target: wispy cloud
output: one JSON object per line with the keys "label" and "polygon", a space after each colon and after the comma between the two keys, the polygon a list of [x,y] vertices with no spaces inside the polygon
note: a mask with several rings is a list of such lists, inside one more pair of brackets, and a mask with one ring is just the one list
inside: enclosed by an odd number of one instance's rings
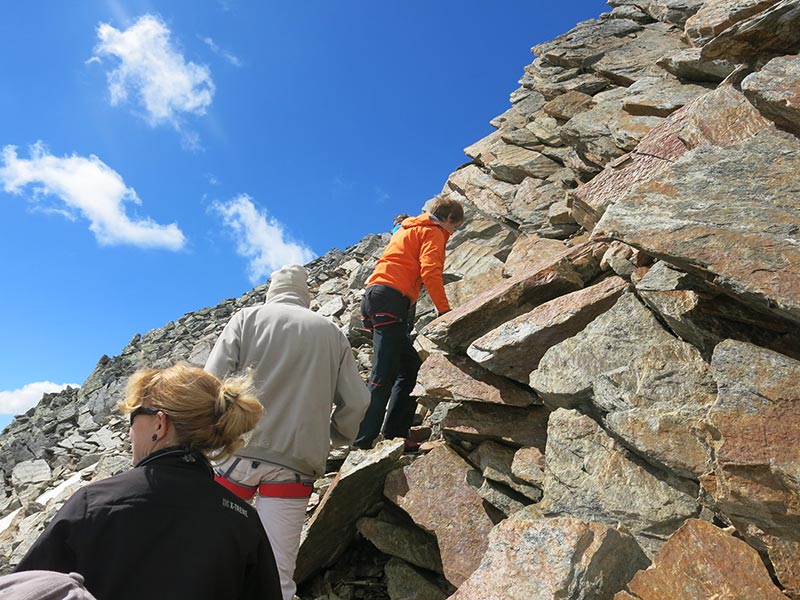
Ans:
{"label": "wispy cloud", "polygon": [[251,283],[256,284],[263,281],[274,271],[288,264],[304,264],[316,257],[313,251],[303,244],[289,239],[282,224],[267,214],[266,210],[257,207],[248,194],[242,194],[227,202],[215,202],[211,208],[221,216],[225,225],[232,230],[236,240],[236,250],[239,255],[249,259],[248,274]]}
{"label": "wispy cloud", "polygon": [[5,414],[16,415],[21,414],[37,404],[45,393],[52,393],[60,391],[68,387],[81,387],[77,384],[59,384],[48,381],[38,382],[28,384],[19,389],[10,391],[0,391],[0,414]]}
{"label": "wispy cloud", "polygon": [[210,37],[206,37],[201,39],[214,53],[223,58],[232,65],[236,67],[242,67],[242,62],[238,57],[232,53],[222,48]]}
{"label": "wispy cloud", "polygon": [[[127,204],[141,205],[141,201],[133,188],[126,186],[121,176],[94,155],[57,157],[50,154],[41,141],[30,147],[30,159],[18,158],[16,146],[5,146],[2,151],[2,166],[0,170],[0,182],[6,192],[22,195],[26,187],[30,185],[31,199],[40,208],[49,212],[56,212],[76,221],[80,214],[90,222],[90,228],[101,245],[125,244],[149,248],[181,249],[185,242],[185,237],[176,224],[161,225],[148,218],[131,218],[126,213]],[[54,197],[62,202],[49,205],[45,203]]]}
{"label": "wispy cloud", "polygon": [[106,57],[111,57],[119,61],[117,66],[107,74],[111,105],[121,105],[133,98],[133,102],[145,111],[145,118],[151,126],[169,125],[184,133],[183,115],[204,115],[211,104],[215,89],[208,66],[188,62],[171,42],[171,31],[159,17],[147,14],[141,17],[129,28],[121,31],[106,23],[100,23],[97,30],[99,41],[89,62],[97,62]]}

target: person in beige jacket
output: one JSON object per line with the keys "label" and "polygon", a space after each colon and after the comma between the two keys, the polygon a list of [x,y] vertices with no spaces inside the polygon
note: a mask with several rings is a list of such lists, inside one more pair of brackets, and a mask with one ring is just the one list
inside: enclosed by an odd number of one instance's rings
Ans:
{"label": "person in beige jacket", "polygon": [[284,600],[292,600],[296,588],[293,575],[307,503],[313,488],[313,481],[323,474],[331,446],[347,445],[353,441],[370,400],[368,389],[360,376],[348,339],[331,321],[311,311],[306,269],[299,265],[289,265],[273,273],[265,304],[244,309],[233,315],[213,348],[204,369],[220,378],[245,370],[250,370],[257,395],[265,410],[248,443],[237,451],[234,457],[217,467],[217,481],[244,499],[249,500],[258,492],[256,507],[273,549],[280,576]]}

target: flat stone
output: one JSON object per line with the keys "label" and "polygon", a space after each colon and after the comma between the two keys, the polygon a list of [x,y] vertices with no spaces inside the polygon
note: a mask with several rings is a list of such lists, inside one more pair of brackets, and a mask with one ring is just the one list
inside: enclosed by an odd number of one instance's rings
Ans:
{"label": "flat stone", "polygon": [[779,0],[707,0],[694,15],[686,21],[684,31],[687,38],[692,45],[699,48],[736,23],[753,16],[776,4]]}
{"label": "flat stone", "polygon": [[719,388],[718,399],[709,412],[707,419],[715,458],[714,472],[700,480],[719,508],[743,532],[751,522],[767,534],[800,543],[800,391],[796,383],[800,380],[800,361],[749,344],[729,340],[716,346],[712,360],[712,369]]}
{"label": "flat stone", "polygon": [[527,406],[541,401],[528,389],[513,383],[481,367],[465,357],[441,354],[432,354],[424,361],[417,378],[418,384],[424,388],[426,396],[449,401],[459,401],[480,402],[513,406]]}
{"label": "flat stone", "polygon": [[735,63],[722,59],[703,59],[701,48],[690,48],[681,50],[672,51],[657,61],[657,64],[673,75],[684,81],[716,83],[722,82],[727,77],[737,68]]}
{"label": "flat stone", "polygon": [[572,206],[574,218],[588,231],[592,230],[609,206],[625,195],[638,184],[656,178],[690,149],[707,146],[727,146],[749,138],[769,125],[769,121],[762,117],[742,93],[728,85],[724,85],[711,92],[699,97],[668,117],[643,138],[635,150],[611,163],[596,177],[575,191]]}
{"label": "flat stone", "polygon": [[627,36],[636,34],[642,30],[642,25],[633,21],[622,19],[600,21],[592,20],[584,21],[568,32],[549,41],[535,46],[532,50],[544,65],[552,65],[557,67],[582,69],[587,67],[609,51],[625,44]]}
{"label": "flat stone", "polygon": [[403,561],[393,557],[387,563],[384,569],[387,583],[387,591],[391,600],[444,600],[449,597],[449,589],[445,590],[428,576]]}
{"label": "flat stone", "polygon": [[639,8],[648,14],[654,20],[664,23],[669,23],[682,27],[693,14],[703,6],[705,0],[610,0],[609,5],[613,7],[617,7],[629,5],[633,5]]}
{"label": "flat stone", "polygon": [[523,509],[502,522],[491,532],[489,546],[481,565],[466,582],[461,585],[451,600],[497,599],[510,600],[578,600],[586,598],[609,598],[624,585],[636,571],[647,565],[647,559],[632,537],[604,525],[570,518],[539,519]]}
{"label": "flat stone", "polygon": [[401,524],[397,522],[389,522],[376,518],[365,517],[358,520],[357,527],[360,534],[369,541],[379,550],[385,554],[400,558],[407,562],[422,568],[439,573],[443,572],[438,546],[435,537],[412,524]]}
{"label": "flat stone", "polygon": [[702,47],[702,56],[713,59],[722,58],[741,62],[752,61],[754,57],[769,57],[779,55],[796,54],[800,49],[800,5],[794,0],[781,0],[769,8],[747,19],[742,20],[725,29]]}
{"label": "flat stone", "polygon": [[631,114],[664,117],[668,116],[701,95],[709,92],[708,88],[691,84],[681,83],[672,79],[666,79],[659,77],[650,77],[639,80],[628,89],[632,94],[625,98],[623,102],[623,109]]}
{"label": "flat stone", "polygon": [[676,265],[683,270],[702,274],[715,287],[758,309],[766,310],[800,323],[800,196],[800,141],[792,135],[766,128],[754,137],[732,146],[699,148],[688,153],[655,177],[638,185],[608,209],[592,235],[600,239],[617,239]]}
{"label": "flat stone", "polygon": [[356,534],[356,522],[366,511],[380,500],[386,474],[395,467],[398,459],[403,454],[403,441],[384,441],[372,450],[351,452],[311,518],[304,527],[297,559],[294,577],[299,584],[319,570],[334,563]]}
{"label": "flat stone", "polygon": [[421,333],[437,344],[455,350],[465,350],[472,341],[498,325],[539,304],[566,293],[582,287],[583,283],[575,270],[567,260],[562,261],[533,273],[526,273],[505,281],[494,288],[474,298],[465,304],[454,309],[430,323]]}
{"label": "flat stone", "polygon": [[508,407],[478,403],[462,403],[448,411],[441,423],[442,431],[447,435],[476,443],[491,440],[507,443],[518,447],[531,446],[543,449],[545,444],[548,410],[542,406],[518,407]]}
{"label": "flat stone", "polygon": [[[769,574],[756,551],[745,543],[706,521],[690,519],[674,534],[655,557],[651,566],[635,575],[628,585],[628,590],[639,600],[673,600],[677,598],[724,598],[728,600],[787,600],[771,580]],[[614,600],[623,600],[626,595],[617,595]]]}
{"label": "flat stone", "polygon": [[536,370],[530,375],[530,385],[543,399],[548,406],[573,408],[582,405],[589,405],[593,397],[593,383],[601,375],[629,365],[639,356],[650,348],[673,343],[674,339],[632,293],[622,295],[613,307],[598,317],[578,334],[550,348],[541,359]]}
{"label": "flat stone", "polygon": [[800,135],[800,58],[796,55],[775,58],[768,62],[761,70],[746,77],[742,82],[742,91],[753,104],[767,117],[773,121],[780,127],[796,135]]}
{"label": "flat stone", "polygon": [[558,409],[551,414],[547,440],[544,491],[541,507],[546,516],[570,516],[612,525],[633,535],[648,556],[652,556],[685,519],[696,516],[700,511],[696,501],[697,489],[695,484],[664,473],[657,474],[613,439],[592,419],[573,410]]}
{"label": "flat stone", "polygon": [[467,474],[473,469],[454,452],[445,446],[438,446],[408,466],[391,472],[386,478],[384,492],[387,498],[406,512],[419,526],[435,535],[440,549],[444,574],[448,581],[456,586],[461,585],[479,565],[488,544],[488,535],[493,525],[483,506],[483,500],[467,482]]}
{"label": "flat stone", "polygon": [[475,362],[494,373],[527,384],[531,374],[537,367],[542,357],[548,349],[583,330],[589,323],[612,306],[627,287],[627,283],[619,277],[612,277],[592,286],[564,295],[540,305],[532,310],[505,323],[476,340],[469,346],[467,353]]}
{"label": "flat stone", "polygon": [[549,116],[563,121],[567,121],[577,114],[591,108],[594,103],[592,96],[573,90],[560,95],[546,103],[542,109]]}
{"label": "flat stone", "polygon": [[40,459],[19,462],[15,465],[11,473],[11,482],[14,487],[30,484],[38,484],[46,482],[50,480],[52,476],[51,470],[47,462]]}
{"label": "flat stone", "polygon": [[709,360],[715,346],[727,338],[752,343],[800,359],[800,325],[764,311],[758,311],[712,288],[701,278],[673,268],[663,261],[658,261],[636,285],[637,293],[644,301],[677,336],[697,347]]}
{"label": "flat stone", "polygon": [[516,192],[516,187],[509,183],[497,180],[485,172],[477,165],[472,164],[457,170],[448,177],[446,187],[457,191],[467,200],[481,210],[492,214],[503,215],[508,212],[508,207]]}

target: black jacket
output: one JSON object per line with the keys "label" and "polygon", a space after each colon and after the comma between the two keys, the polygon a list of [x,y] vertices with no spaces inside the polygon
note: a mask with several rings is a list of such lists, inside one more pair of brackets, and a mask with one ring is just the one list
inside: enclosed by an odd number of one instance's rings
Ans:
{"label": "black jacket", "polygon": [[17,570],[48,570],[79,573],[84,576],[87,589],[100,600],[207,600],[281,600],[280,582],[271,547],[255,510],[213,481],[213,472],[203,456],[173,447],[150,455],[131,471],[85,486],[68,500],[19,564]]}

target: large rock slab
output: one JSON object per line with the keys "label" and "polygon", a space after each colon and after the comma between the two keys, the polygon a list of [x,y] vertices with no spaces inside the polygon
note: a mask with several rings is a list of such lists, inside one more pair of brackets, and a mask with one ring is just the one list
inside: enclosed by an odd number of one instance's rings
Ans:
{"label": "large rock slab", "polygon": [[418,375],[417,382],[425,391],[426,396],[442,400],[480,402],[513,406],[527,406],[534,403],[541,404],[540,400],[529,389],[515,384],[481,367],[468,358],[459,356],[440,354],[431,354],[424,362]]}
{"label": "large rock slab", "polygon": [[703,59],[701,48],[691,48],[672,52],[661,58],[657,63],[667,71],[683,81],[692,81],[702,83],[718,83],[724,81],[736,68],[736,63],[724,60]]}
{"label": "large rock slab", "polygon": [[396,558],[392,558],[387,563],[384,570],[387,582],[387,590],[390,600],[445,600],[449,595],[447,591],[429,576],[408,564]]}
{"label": "large rock slab", "polygon": [[708,471],[710,459],[703,430],[704,420],[710,406],[716,399],[717,390],[709,366],[695,347],[678,340],[672,340],[666,343],[651,346],[627,366],[601,375],[594,381],[594,402],[603,415],[603,422],[607,429],[638,455],[652,464],[684,477],[697,478]]}
{"label": "large rock slab", "polygon": [[613,307],[598,317],[578,334],[550,348],[541,359],[537,369],[530,375],[530,385],[543,399],[548,406],[573,408],[581,405],[589,406],[593,397],[592,383],[602,374],[627,367],[639,356],[651,348],[674,343],[674,339],[660,324],[646,307],[630,292],[620,297]]}
{"label": "large rock slab", "polygon": [[636,285],[637,293],[675,335],[697,347],[709,360],[716,345],[726,339],[733,339],[752,343],[800,359],[800,325],[764,311],[757,311],[710,287],[701,278],[674,268],[662,261],[658,261]]}
{"label": "large rock slab", "polygon": [[472,341],[498,325],[550,299],[583,287],[583,282],[569,262],[563,259],[555,264],[530,274],[526,273],[505,281],[461,306],[454,309],[430,323],[421,333],[434,342],[444,347],[463,352]]}
{"label": "large rock slab", "polygon": [[613,7],[619,7],[629,5],[637,6],[652,18],[663,23],[668,23],[682,27],[693,14],[703,6],[704,0],[611,0],[607,3]]}
{"label": "large rock slab", "polygon": [[590,287],[570,293],[545,303],[524,314],[509,321],[474,341],[466,352],[474,361],[494,373],[528,384],[531,372],[537,368],[540,360],[548,349],[583,330],[589,323],[612,306],[627,287],[627,283],[619,277],[610,277]]}
{"label": "large rock slab", "polygon": [[636,596],[621,594],[615,596],[615,600],[623,600],[634,597],[638,600],[674,600],[678,598],[716,598],[728,600],[787,600],[773,583],[757,552],[745,543],[706,521],[690,519],[675,533],[654,558],[653,563],[649,568],[636,574],[628,585],[628,590]]}
{"label": "large rock slab", "polygon": [[684,31],[687,38],[693,46],[700,47],[736,23],[749,18],[776,4],[780,0],[706,0],[697,12],[686,21]]}
{"label": "large rock slab", "polygon": [[465,151],[488,170],[495,179],[512,184],[520,184],[525,177],[533,177],[545,179],[559,169],[561,165],[537,151],[527,149],[521,146],[509,144],[501,139],[495,139],[491,143],[470,146]]}
{"label": "large rock slab", "polygon": [[593,235],[601,239],[617,239],[687,270],[703,274],[716,287],[757,308],[767,310],[800,323],[800,141],[796,137],[770,128],[745,141],[732,146],[702,148],[689,152],[658,176],[637,186],[607,210]]}
{"label": "large rock slab", "polygon": [[780,127],[800,136],[800,56],[795,55],[775,58],[768,62],[761,70],[746,77],[742,83],[742,91],[753,104],[766,116],[772,120]]}
{"label": "large rock slab", "polygon": [[656,62],[666,54],[689,47],[680,37],[676,36],[674,30],[668,26],[659,23],[645,26],[643,30],[625,40],[623,44],[606,52],[598,61],[591,65],[591,69],[600,75],[608,79],[617,85],[628,86],[645,77],[664,77],[664,72]]}
{"label": "large rock slab", "polygon": [[356,533],[356,523],[365,512],[380,500],[386,473],[395,468],[398,458],[403,454],[403,441],[385,441],[370,451],[357,451],[351,452],[311,518],[304,527],[297,559],[294,577],[299,584],[319,570],[332,564],[344,551]]}
{"label": "large rock slab", "polygon": [[633,149],[645,135],[662,122],[662,118],[649,115],[634,115],[623,109],[624,99],[629,93],[624,87],[598,93],[595,97],[596,105],[589,110],[579,113],[562,126],[560,134],[563,142],[576,150],[580,158],[591,165],[601,168],[614,159]]}
{"label": "large rock slab", "polygon": [[394,471],[386,477],[384,495],[411,516],[415,523],[436,537],[440,549],[444,574],[448,581],[457,586],[464,582],[479,565],[488,544],[488,534],[494,524],[484,509],[483,500],[467,482],[467,475],[475,470],[454,452],[445,446],[438,446],[408,466]]}
{"label": "large rock slab", "polygon": [[493,440],[519,447],[532,446],[543,449],[546,438],[547,421],[549,410],[541,406],[533,406],[522,408],[474,403],[462,403],[448,411],[441,423],[442,432],[450,436],[476,443]]}
{"label": "large rock slab", "polygon": [[555,262],[566,254],[568,246],[559,240],[540,237],[533,235],[520,235],[514,243],[504,265],[504,275],[511,277],[537,271]]}
{"label": "large rock slab", "polygon": [[615,592],[619,591],[636,571],[647,566],[648,560],[632,537],[602,524],[567,518],[539,519],[523,510],[503,521],[491,531],[488,550],[479,568],[450,598],[456,600],[580,600],[588,598],[610,599]]}
{"label": "large rock slab", "polygon": [[757,57],[766,57],[797,53],[800,49],[800,4],[795,0],[781,0],[766,10],[751,17],[738,22],[724,30],[702,47],[703,56],[710,59],[722,58],[744,62],[752,61]]}
{"label": "large rock slab", "polygon": [[800,362],[777,353],[740,342],[726,341],[716,347],[711,365],[719,388],[718,399],[708,414],[708,426],[711,433],[715,459],[714,472],[702,480],[719,508],[743,532],[750,522],[768,534],[796,542],[800,542],[800,387]]}
{"label": "large rock slab", "polygon": [[437,543],[435,537],[419,528],[412,523],[408,524],[396,519],[390,519],[365,517],[358,520],[357,527],[360,534],[369,541],[379,550],[385,554],[400,558],[409,563],[428,570],[439,573],[443,572]]}
{"label": "large rock slab", "polygon": [[656,178],[688,150],[705,146],[727,146],[751,137],[769,125],[769,121],[756,110],[743,94],[730,85],[723,85],[713,91],[699,97],[668,117],[644,137],[634,151],[608,164],[604,170],[590,181],[576,190],[572,198],[573,217],[588,231],[592,230],[609,206],[625,195],[638,184]]}
{"label": "large rock slab", "polygon": [[540,60],[543,65],[579,70],[588,67],[600,57],[617,47],[624,45],[629,36],[633,35],[642,30],[643,26],[635,21],[624,19],[612,19],[600,21],[592,20],[584,21],[568,32],[550,41],[535,46],[532,51]]}
{"label": "large rock slab", "polygon": [[558,409],[551,414],[547,441],[544,492],[541,508],[546,516],[569,516],[605,523],[631,533],[649,556],[653,555],[685,519],[696,516],[700,511],[696,501],[697,487],[688,481],[654,471],[611,438],[594,420],[573,410]]}

